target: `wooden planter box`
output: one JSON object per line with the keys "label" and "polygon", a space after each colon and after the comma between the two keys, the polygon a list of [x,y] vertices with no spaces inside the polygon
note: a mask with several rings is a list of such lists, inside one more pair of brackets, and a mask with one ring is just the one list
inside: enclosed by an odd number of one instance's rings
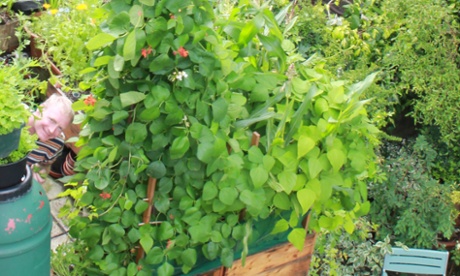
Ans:
{"label": "wooden planter box", "polygon": [[231,268],[220,267],[216,269],[200,274],[202,276],[222,276],[226,275],[231,276],[238,276],[242,275],[246,276],[259,275],[287,275],[291,276],[296,275],[308,275],[312,255],[313,255],[316,238],[316,233],[307,235],[303,249],[301,252],[289,242],[280,244],[276,246],[250,256],[246,257],[245,266],[242,266],[241,260],[236,260]]}

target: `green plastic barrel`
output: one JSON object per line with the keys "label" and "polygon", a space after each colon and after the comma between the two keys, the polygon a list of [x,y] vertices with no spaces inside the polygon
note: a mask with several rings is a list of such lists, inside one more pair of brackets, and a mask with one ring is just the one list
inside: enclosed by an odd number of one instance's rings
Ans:
{"label": "green plastic barrel", "polygon": [[24,180],[19,184],[0,190],[0,275],[5,276],[20,276],[24,275],[45,276],[50,276],[50,264],[51,236],[52,219],[50,211],[49,201],[46,194],[41,185],[32,178],[31,170],[27,166],[27,172]]}

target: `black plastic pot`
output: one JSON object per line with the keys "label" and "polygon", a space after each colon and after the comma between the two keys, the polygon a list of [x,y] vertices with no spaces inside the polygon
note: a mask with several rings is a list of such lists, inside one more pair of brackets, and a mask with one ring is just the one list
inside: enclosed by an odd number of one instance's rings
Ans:
{"label": "black plastic pot", "polygon": [[29,15],[34,12],[36,12],[42,10],[42,7],[44,3],[44,1],[40,0],[19,0],[13,2],[12,9],[14,11],[17,13],[22,13],[28,15]]}
{"label": "black plastic pot", "polygon": [[14,163],[4,164],[6,165],[0,165],[0,189],[2,189],[10,187],[23,181],[23,179],[26,175],[27,173],[27,156],[24,157],[24,158]]}
{"label": "black plastic pot", "polygon": [[25,171],[26,173],[22,179],[22,181],[11,186],[6,188],[0,188],[0,204],[5,202],[8,201],[14,200],[28,192],[32,186],[33,181],[32,172],[31,168],[27,166]]}

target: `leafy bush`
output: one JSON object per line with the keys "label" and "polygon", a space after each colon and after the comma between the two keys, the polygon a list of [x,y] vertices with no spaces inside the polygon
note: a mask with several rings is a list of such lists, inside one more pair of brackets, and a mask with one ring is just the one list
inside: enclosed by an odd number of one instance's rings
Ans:
{"label": "leafy bush", "polygon": [[454,142],[459,133],[457,125],[460,114],[457,104],[460,98],[459,83],[458,24],[458,3],[453,2],[449,6],[445,1],[429,0],[416,1],[394,0],[371,1],[361,0],[345,6],[345,13],[342,18],[325,11],[328,5],[323,6],[320,1],[314,6],[307,1],[299,5],[295,25],[291,30],[292,39],[300,49],[305,49],[305,55],[320,54],[327,60],[326,68],[347,79],[357,80],[376,70],[381,70],[378,81],[367,90],[363,97],[374,97],[375,99],[367,108],[371,117],[380,127],[392,122],[392,117],[409,105],[412,111],[411,115],[416,122],[426,126],[435,125],[439,127],[442,139],[449,143]]}
{"label": "leafy bush", "polygon": [[432,177],[431,171],[433,167],[436,153],[427,142],[424,136],[420,136],[414,141],[406,141],[401,144],[387,144],[382,149],[381,169],[387,177],[381,181],[369,185],[369,196],[372,202],[369,217],[371,221],[379,226],[376,237],[380,241],[388,235],[410,247],[431,248],[437,245],[438,233],[449,239],[452,234],[454,217],[457,213],[451,200],[452,186],[446,183],[442,184]]}
{"label": "leafy bush", "polygon": [[345,13],[342,17],[332,13],[328,10],[328,6],[319,1],[313,4],[309,1],[299,1],[296,6],[291,7],[295,12],[289,13],[293,15],[285,21],[285,31],[290,40],[295,43],[303,57],[319,56],[325,59],[325,68],[334,73],[337,77],[353,81],[358,81],[372,72],[381,70],[376,82],[370,86],[363,95],[363,98],[373,98],[372,102],[366,106],[370,117],[377,126],[383,127],[392,121],[392,116],[397,112],[400,101],[401,91],[394,89],[394,81],[387,72],[387,68],[382,65],[381,61],[385,54],[385,50],[391,38],[384,35],[384,31],[390,33],[394,31],[395,26],[378,26],[382,16],[376,12],[373,5],[359,1],[353,1],[353,4],[345,5]]}
{"label": "leafy bush", "polygon": [[[376,230],[376,226],[369,221],[367,217],[363,217],[356,221],[356,231],[351,234],[344,232],[333,231],[333,232],[326,231],[318,234],[314,254],[309,272],[311,276],[325,275],[329,276],[350,275],[381,275],[383,264],[385,254],[390,253],[392,245],[389,236],[385,237],[382,241],[376,241],[373,236]],[[395,242],[396,246],[403,247],[405,246],[399,242]]]}
{"label": "leafy bush", "polygon": [[32,100],[28,93],[37,88],[38,80],[29,78],[31,68],[38,65],[37,63],[29,59],[15,59],[12,64],[0,64],[0,127],[0,135],[9,133],[15,129],[20,128],[28,119],[31,114],[30,110],[23,104],[30,105]]}

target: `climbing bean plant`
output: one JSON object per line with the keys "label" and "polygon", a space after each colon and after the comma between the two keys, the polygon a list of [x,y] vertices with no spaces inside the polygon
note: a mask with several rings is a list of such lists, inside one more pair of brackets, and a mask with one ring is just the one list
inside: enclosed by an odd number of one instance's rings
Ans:
{"label": "climbing bean plant", "polygon": [[[293,44],[285,40],[276,18],[266,5],[256,6],[244,0],[224,14],[213,7],[211,2],[196,0],[125,1],[115,0],[107,3],[109,14],[102,33],[87,42],[87,47],[98,56],[86,72],[92,72],[99,81],[92,90],[92,94],[74,105],[86,114],[83,118],[77,174],[73,180],[82,182],[68,191],[76,200],[70,223],[70,233],[77,241],[86,271],[113,275],[150,275],[153,270],[161,276],[188,272],[199,264],[199,259],[219,260],[222,265],[231,267],[238,247],[244,260],[256,225],[269,217],[275,220],[273,232],[286,232],[288,240],[301,250],[307,231],[299,224],[309,210],[312,218],[310,228],[318,230],[344,228],[351,233],[354,229],[353,219],[369,211],[365,180],[375,174],[374,146],[378,141],[378,129],[369,122],[360,94],[374,81],[375,73],[356,83],[335,80],[321,61],[299,60],[292,62]],[[149,205],[144,200],[149,179],[157,179],[152,223],[142,223],[142,215]],[[139,246],[147,254],[136,263],[135,256]],[[250,143],[254,131],[261,136],[258,144]],[[85,215],[76,215],[83,208]]]}

